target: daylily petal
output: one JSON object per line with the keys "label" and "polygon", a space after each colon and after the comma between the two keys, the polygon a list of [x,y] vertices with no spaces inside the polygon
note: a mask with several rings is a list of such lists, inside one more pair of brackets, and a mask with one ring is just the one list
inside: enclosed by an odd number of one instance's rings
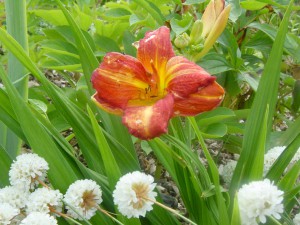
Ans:
{"label": "daylily petal", "polygon": [[124,125],[128,128],[130,133],[138,138],[146,140],[151,139],[160,135],[167,132],[168,122],[171,117],[172,117],[173,113],[173,108],[174,102],[173,95],[170,94],[159,100],[154,104],[150,106],[132,107],[125,109],[122,121]]}
{"label": "daylily petal", "polygon": [[209,34],[215,23],[218,17],[221,13],[224,8],[225,2],[224,0],[211,0],[209,4],[207,6],[203,14],[201,19],[203,24],[203,28],[201,36],[204,38],[205,37]]}
{"label": "daylily petal", "polygon": [[172,46],[170,39],[170,31],[167,27],[163,26],[156,30],[146,33],[145,37],[139,41],[137,53],[137,58],[143,65],[149,73],[156,75],[158,73],[163,76],[164,72],[165,66],[168,60],[175,55]]}
{"label": "daylily petal", "polygon": [[176,115],[187,116],[194,116],[202,112],[211,110],[218,106],[221,102],[223,98],[224,94],[224,89],[216,82],[214,82],[214,83],[198,91],[197,93],[189,95],[187,98],[175,98],[174,113],[175,117]]}
{"label": "daylily petal", "polygon": [[99,93],[95,93],[92,97],[92,99],[98,107],[109,113],[117,115],[122,115],[123,113],[123,108],[121,108],[115,105],[113,105],[104,101],[104,100],[100,98],[102,97],[97,94]]}
{"label": "daylily petal", "polygon": [[196,64],[181,56],[177,56],[170,59],[166,65],[167,89],[168,91],[173,93],[175,96],[186,97],[192,93],[196,93],[199,89],[207,86],[213,83],[216,78],[212,76],[208,73],[202,68]]}
{"label": "daylily petal", "polygon": [[150,79],[147,75],[145,70],[141,63],[136,59],[130,56],[112,52],[107,54],[100,65],[94,72],[91,79],[94,88],[97,92],[94,97],[100,107],[112,113],[119,114],[126,107],[128,100],[139,99],[143,99],[144,97],[145,89],[149,88]]}

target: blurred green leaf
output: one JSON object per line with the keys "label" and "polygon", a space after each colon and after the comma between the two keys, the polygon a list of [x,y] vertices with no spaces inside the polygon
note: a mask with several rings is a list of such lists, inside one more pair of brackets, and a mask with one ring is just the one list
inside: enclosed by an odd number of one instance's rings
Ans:
{"label": "blurred green leaf", "polygon": [[294,85],[293,91],[292,94],[293,99],[291,107],[293,111],[293,112],[297,112],[299,110],[300,106],[300,80],[297,80]]}
{"label": "blurred green leaf", "polygon": [[228,130],[226,125],[221,123],[215,123],[217,124],[212,124],[206,127],[200,129],[204,138],[220,138],[226,135]]}
{"label": "blurred green leaf", "polygon": [[233,70],[232,66],[230,64],[226,58],[222,55],[215,53],[209,53],[202,58],[201,61],[197,62],[198,66],[199,65],[212,75],[221,73],[227,71]]}
{"label": "blurred green leaf", "polygon": [[35,14],[37,16],[42,18],[48,22],[49,22],[54,25],[58,26],[67,25],[68,23],[61,10],[52,9],[50,10],[39,9],[37,10],[32,10],[28,12]]}
{"label": "blurred green leaf", "polygon": [[[286,34],[286,38],[284,42],[284,50],[289,54],[296,58],[299,62],[300,60],[300,44],[298,44],[287,32]],[[254,22],[249,25],[249,27],[250,27],[258,29],[262,31],[266,34],[274,41],[277,33],[277,28],[270,26],[272,25],[257,23],[258,22]]]}
{"label": "blurred green leaf", "polygon": [[211,111],[204,112],[197,116],[196,119],[197,123],[201,128],[201,126],[205,126],[213,124],[220,122],[222,122],[226,119],[232,118],[236,116],[234,112],[230,109],[223,107],[219,107]]}
{"label": "blurred green leaf", "polygon": [[247,10],[258,10],[266,6],[268,4],[266,3],[261,2],[253,0],[251,1],[244,1],[240,3],[241,7]]}
{"label": "blurred green leaf", "polygon": [[193,20],[193,18],[192,16],[188,14],[184,14],[181,19],[178,15],[178,17],[173,17],[170,22],[170,23],[172,30],[173,31],[178,35],[188,30],[192,24]]}

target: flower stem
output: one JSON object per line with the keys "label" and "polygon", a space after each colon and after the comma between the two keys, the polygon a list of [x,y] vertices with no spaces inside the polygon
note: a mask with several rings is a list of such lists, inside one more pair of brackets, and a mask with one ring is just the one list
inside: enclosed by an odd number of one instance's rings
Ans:
{"label": "flower stem", "polygon": [[281,225],[281,223],[276,219],[272,216],[269,216],[270,220],[275,224],[277,225]]}
{"label": "flower stem", "polygon": [[109,217],[118,224],[123,225],[125,224],[122,223],[110,214],[111,213],[103,209],[98,206],[97,209],[101,212],[108,216]]}
{"label": "flower stem", "polygon": [[57,211],[53,208],[51,207],[49,207],[49,208],[51,212],[56,214],[68,220],[69,220],[78,225],[82,225],[82,224],[72,218],[68,215]]}
{"label": "flower stem", "polygon": [[196,223],[190,220],[179,213],[175,210],[167,206],[166,206],[163,204],[154,200],[151,200],[153,199],[143,197],[143,199],[154,203],[155,204],[163,208],[176,215],[187,222],[194,225],[198,225]]}
{"label": "flower stem", "polygon": [[38,182],[39,183],[44,187],[50,190],[51,188],[45,183],[41,180],[37,178],[36,179]]}

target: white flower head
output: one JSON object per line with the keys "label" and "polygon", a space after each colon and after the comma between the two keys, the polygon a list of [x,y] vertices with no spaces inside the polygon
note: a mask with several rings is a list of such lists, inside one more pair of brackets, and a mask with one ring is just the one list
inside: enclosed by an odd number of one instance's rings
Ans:
{"label": "white flower head", "polygon": [[299,213],[297,214],[296,214],[293,220],[294,224],[296,225],[300,225],[300,213]]}
{"label": "white flower head", "polygon": [[7,203],[0,203],[0,224],[2,225],[6,225],[10,224],[12,219],[20,213],[19,209],[16,208]]}
{"label": "white flower head", "polygon": [[62,210],[62,201],[63,195],[57,190],[51,190],[44,187],[43,188],[39,188],[30,194],[27,203],[27,207],[26,211],[29,213],[32,212],[36,212],[49,213],[54,211],[59,212],[63,211]]}
{"label": "white flower head", "polygon": [[268,150],[264,157],[264,170],[263,172],[264,176],[265,176],[272,166],[277,159],[282,153],[286,147],[284,146],[277,146]]}
{"label": "white flower head", "polygon": [[1,189],[0,190],[0,202],[3,203],[7,203],[16,208],[20,209],[25,207],[26,202],[29,195],[29,193],[14,186],[7,186]]}
{"label": "white flower head", "polygon": [[[153,200],[154,202],[157,195],[154,191],[155,186],[154,179],[151,175],[147,175],[138,171],[134,171],[136,172],[129,173],[121,177],[119,181],[117,182],[116,187],[113,193],[114,202],[118,207],[118,211],[129,218],[133,217],[137,218],[140,216],[145,216],[146,212],[152,210]],[[146,199],[152,200],[150,201]]]}
{"label": "white flower head", "polygon": [[40,224],[47,225],[56,225],[58,224],[56,219],[48,214],[39,212],[32,212],[25,218],[21,221],[20,225],[42,225]]}
{"label": "white flower head", "polygon": [[47,171],[49,168],[48,164],[44,159],[33,153],[26,153],[28,154],[23,154],[18,156],[11,165],[9,173],[9,177],[11,185],[16,186],[17,186],[26,190],[33,189],[38,183],[37,179],[44,181]]}
{"label": "white flower head", "polygon": [[267,179],[262,180],[264,181],[255,181],[248,184],[243,185],[238,192],[238,201],[241,218],[243,225],[253,225],[258,224],[257,221],[264,223],[266,222],[266,216],[272,216],[277,219],[280,219],[280,213],[283,213],[283,191],[280,190]]}
{"label": "white flower head", "polygon": [[[272,148],[265,154],[264,159],[264,176],[265,176],[272,166],[277,159],[283,152],[285,150],[286,146],[277,146]],[[290,169],[300,158],[300,147],[297,152],[295,154],[291,161],[286,170]]]}
{"label": "white flower head", "polygon": [[220,165],[218,170],[220,175],[224,181],[224,182],[227,187],[229,186],[235,169],[237,164],[237,161],[233,160],[229,160],[225,165]]}
{"label": "white flower head", "polygon": [[67,205],[66,206],[69,215],[76,219],[83,219],[81,218],[89,219],[94,216],[97,210],[98,205],[102,203],[102,192],[100,186],[96,182],[91,180],[86,179],[84,180],[79,180],[70,185],[64,197],[64,200]]}

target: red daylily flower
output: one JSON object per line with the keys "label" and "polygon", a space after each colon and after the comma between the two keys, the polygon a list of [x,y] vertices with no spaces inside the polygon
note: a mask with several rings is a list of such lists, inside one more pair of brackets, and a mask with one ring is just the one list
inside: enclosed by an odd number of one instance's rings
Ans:
{"label": "red daylily flower", "polygon": [[119,53],[113,52],[106,54],[101,64],[94,72],[91,79],[94,88],[97,91],[93,98],[97,105],[108,112],[122,116],[122,122],[129,130],[131,134],[141,139],[151,139],[167,132],[168,123],[171,118],[175,116],[193,116],[205,111],[212,110],[220,104],[224,95],[224,89],[216,82],[216,78],[212,76],[196,64],[181,56],[175,56],[170,39],[170,32],[168,28],[164,26],[152,32],[147,32],[144,38],[139,41],[137,52],[137,58]]}

